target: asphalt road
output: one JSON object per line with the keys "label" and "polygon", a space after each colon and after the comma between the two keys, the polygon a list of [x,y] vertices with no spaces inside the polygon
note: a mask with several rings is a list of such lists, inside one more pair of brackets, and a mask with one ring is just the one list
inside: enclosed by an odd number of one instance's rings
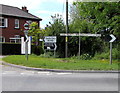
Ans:
{"label": "asphalt road", "polygon": [[2,91],[118,91],[118,74],[116,73],[62,73],[48,72],[34,71],[30,71],[7,66],[2,66]]}

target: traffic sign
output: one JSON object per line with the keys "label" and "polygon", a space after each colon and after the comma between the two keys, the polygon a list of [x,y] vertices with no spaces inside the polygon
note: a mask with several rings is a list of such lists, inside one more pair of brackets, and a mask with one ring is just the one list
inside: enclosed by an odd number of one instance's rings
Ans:
{"label": "traffic sign", "polygon": [[25,22],[24,27],[25,30],[29,30],[29,25],[30,24],[26,23]]}
{"label": "traffic sign", "polygon": [[45,36],[44,38],[44,42],[47,43],[56,43],[57,39],[57,37],[55,36]]}
{"label": "traffic sign", "polygon": [[57,46],[56,43],[44,43],[44,49],[47,50],[56,50]]}
{"label": "traffic sign", "polygon": [[112,39],[108,42],[114,42],[116,39],[116,37],[112,34],[110,35]]}

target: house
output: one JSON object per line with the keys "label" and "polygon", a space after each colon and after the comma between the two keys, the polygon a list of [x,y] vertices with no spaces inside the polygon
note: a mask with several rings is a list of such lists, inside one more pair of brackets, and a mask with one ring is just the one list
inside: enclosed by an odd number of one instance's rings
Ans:
{"label": "house", "polygon": [[24,36],[24,25],[26,22],[29,23],[33,22],[37,22],[40,28],[40,21],[42,21],[42,19],[30,13],[29,12],[25,6],[20,9],[21,8],[6,5],[0,4],[0,42],[14,42],[16,43],[20,41],[20,38]]}

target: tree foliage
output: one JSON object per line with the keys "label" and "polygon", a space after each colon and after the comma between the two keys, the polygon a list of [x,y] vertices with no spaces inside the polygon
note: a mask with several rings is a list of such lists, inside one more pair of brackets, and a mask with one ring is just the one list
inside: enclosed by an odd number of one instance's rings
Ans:
{"label": "tree foliage", "polygon": [[28,36],[32,36],[32,41],[37,45],[39,45],[39,40],[40,38],[43,39],[46,31],[47,30],[41,29],[40,28],[38,25],[38,23],[34,22],[33,21],[30,25],[30,29],[28,34],[30,35]]}
{"label": "tree foliage", "polygon": [[[115,46],[114,44],[115,48],[119,43],[120,45],[120,30],[119,32],[120,26],[120,2],[74,2],[72,6],[71,7],[70,15],[71,13],[71,19],[70,28],[71,32],[79,32],[80,30],[80,33],[97,33],[104,29],[109,28],[111,28],[111,31],[110,29],[109,34],[114,34],[117,38]],[[109,44],[104,42],[99,38],[94,38],[82,37],[81,46],[83,47],[82,50],[84,52],[88,52],[89,50],[90,54],[92,51],[94,55],[96,51],[104,51],[106,45],[108,45]],[[85,47],[86,46],[88,47]]]}
{"label": "tree foliage", "polygon": [[62,37],[61,38],[60,33],[64,33],[65,31],[65,27],[62,16],[58,14],[53,15],[55,16],[51,16],[52,20],[52,24],[50,21],[49,23],[45,29],[46,31],[46,35],[49,36],[57,36],[57,53],[59,56],[60,57],[64,57],[65,46],[65,42],[64,37]]}
{"label": "tree foliage", "polygon": [[[120,27],[120,3],[118,2],[74,2],[74,5],[73,5],[75,9],[74,13],[72,10],[71,12],[72,16],[71,14],[72,22],[76,22],[77,24],[76,20],[78,20],[82,22],[83,23],[80,23],[84,25],[83,21],[87,21],[85,22],[87,23],[89,27],[88,26],[89,30],[91,26],[91,32],[98,32],[103,29],[110,27],[112,30],[110,31],[111,35],[112,33],[116,35],[119,39],[120,33],[119,31]],[[75,16],[73,15],[78,14]]]}

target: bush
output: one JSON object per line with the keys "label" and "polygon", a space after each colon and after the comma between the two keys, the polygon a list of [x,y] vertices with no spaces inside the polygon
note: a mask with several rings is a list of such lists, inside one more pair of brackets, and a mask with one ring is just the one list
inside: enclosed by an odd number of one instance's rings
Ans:
{"label": "bush", "polygon": [[80,59],[85,60],[90,60],[92,58],[91,55],[87,54],[84,54],[80,56]]}
{"label": "bush", "polygon": [[[94,58],[92,59],[109,59],[110,55],[109,50],[108,52],[104,52],[100,54],[100,53],[95,54]],[[112,51],[112,59],[116,60],[120,60],[120,51],[117,50],[117,48],[113,48]]]}
{"label": "bush", "polygon": [[[1,44],[3,45],[0,45],[0,46],[2,49],[2,53],[0,53],[0,54],[5,55],[21,55],[21,44],[11,43],[0,43]],[[31,48],[32,53],[38,55],[45,53],[44,52],[43,48],[40,46],[38,46],[32,45]]]}
{"label": "bush", "polygon": [[89,60],[93,57],[92,56],[88,54],[84,54],[82,55],[79,57],[80,56],[76,56],[70,57],[73,59],[79,59],[80,58],[82,60]]}
{"label": "bush", "polygon": [[20,55],[21,53],[21,44],[9,43],[2,43],[2,55]]}
{"label": "bush", "polygon": [[43,46],[34,46],[36,45],[32,46],[32,53],[38,55],[45,53],[44,52],[43,48],[41,47]]}
{"label": "bush", "polygon": [[51,58],[58,58],[59,57],[57,53],[56,53],[54,57],[54,52],[47,52],[45,53],[40,55],[40,57]]}

